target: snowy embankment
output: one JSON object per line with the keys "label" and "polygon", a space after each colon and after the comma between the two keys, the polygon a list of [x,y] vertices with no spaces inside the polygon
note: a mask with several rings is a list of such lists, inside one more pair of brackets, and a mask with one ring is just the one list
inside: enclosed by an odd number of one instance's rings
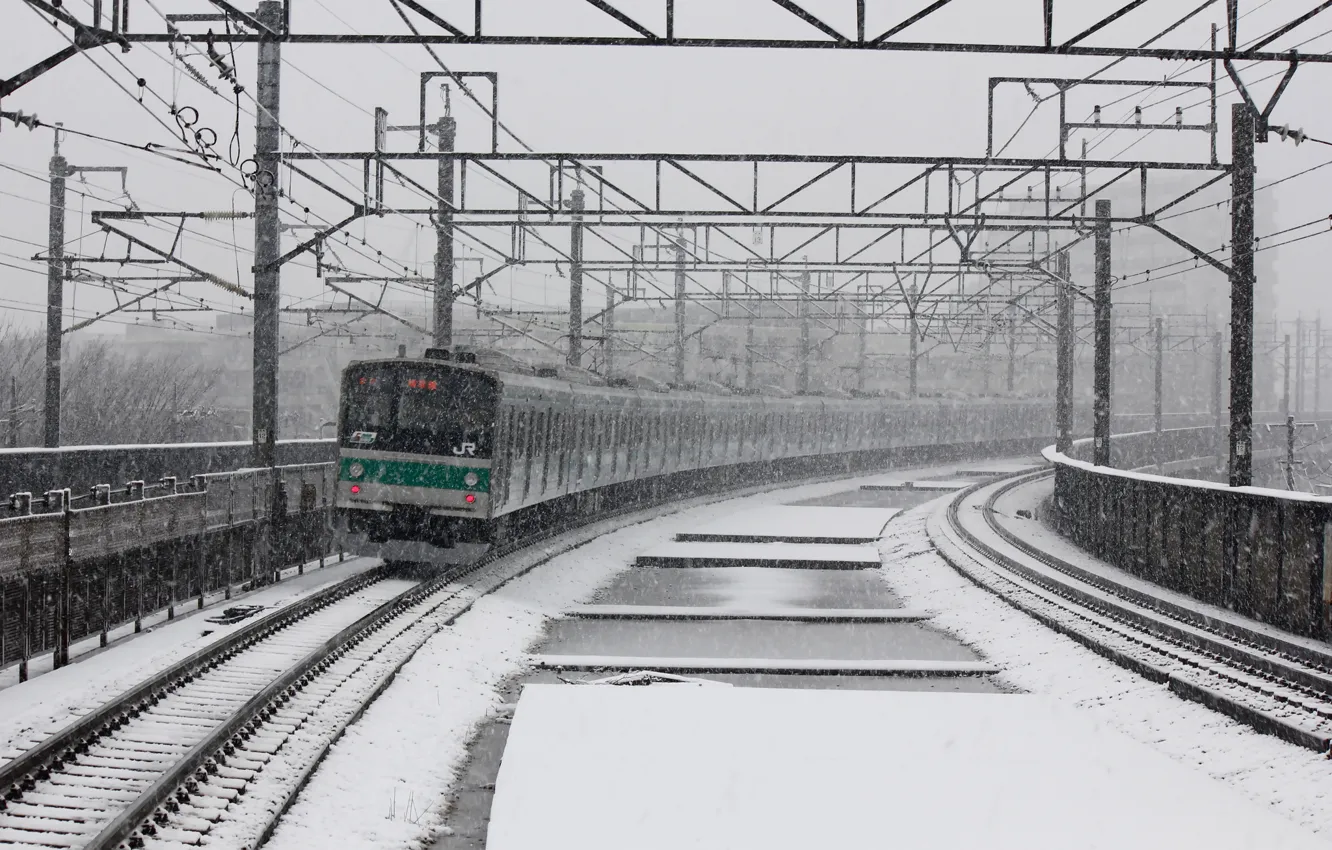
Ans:
{"label": "snowy embankment", "polygon": [[1110,662],[1051,630],[960,576],[931,546],[925,528],[925,518],[941,504],[940,500],[896,516],[879,548],[884,556],[884,577],[910,607],[937,611],[933,625],[948,631],[975,647],[1004,670],[999,678],[1022,690],[1055,698],[1088,713],[1093,719],[1221,782],[1314,832],[1332,837],[1332,824],[1326,819],[1332,800],[1332,767],[1327,758],[1256,732],[1202,706],[1176,697],[1164,685],[1154,684]]}
{"label": "snowy embankment", "polygon": [[638,554],[723,513],[844,491],[872,478],[792,488],[693,508],[613,532],[557,557],[476,602],[468,612],[425,644],[382,695],[336,744],[265,846],[274,850],[304,850],[311,847],[399,848],[421,846],[446,825],[442,806],[467,755],[467,746],[475,729],[502,706],[501,685],[529,667],[526,649],[541,637],[545,621],[589,597],[619,571],[629,568]]}

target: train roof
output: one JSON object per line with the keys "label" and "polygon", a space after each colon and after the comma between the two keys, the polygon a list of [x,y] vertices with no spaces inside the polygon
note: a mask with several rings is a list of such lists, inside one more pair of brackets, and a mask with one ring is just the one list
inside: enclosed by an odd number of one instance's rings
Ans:
{"label": "train roof", "polygon": [[[545,382],[594,388],[636,396],[647,393],[685,397],[709,396],[719,398],[733,397],[739,399],[761,397],[817,401],[845,401],[878,399],[882,401],[907,400],[901,393],[865,394],[832,389],[818,394],[799,395],[779,386],[765,385],[752,392],[711,381],[703,380],[684,385],[671,385],[645,375],[622,375],[608,380],[592,372],[562,363],[527,363],[499,350],[458,346],[445,355],[442,350],[428,349],[424,355],[355,360],[348,364],[348,369],[372,363],[417,363],[491,374],[507,384],[539,388]],[[1031,401],[1037,400],[993,397],[965,399],[970,402]],[[938,402],[945,399],[922,396],[920,400]],[[950,393],[947,400],[953,400],[957,394]]]}

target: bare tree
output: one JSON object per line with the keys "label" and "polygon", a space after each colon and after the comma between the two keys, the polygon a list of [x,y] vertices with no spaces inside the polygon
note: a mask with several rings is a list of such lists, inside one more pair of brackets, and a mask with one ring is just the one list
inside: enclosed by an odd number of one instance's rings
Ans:
{"label": "bare tree", "polygon": [[[129,354],[110,339],[90,338],[66,345],[62,367],[62,442],[68,444],[154,443],[218,439],[224,437],[207,416],[222,370],[192,352],[148,350]],[[18,446],[39,443],[44,377],[41,357],[43,342],[42,333],[0,323],[0,444],[8,444],[9,428],[14,427]]]}

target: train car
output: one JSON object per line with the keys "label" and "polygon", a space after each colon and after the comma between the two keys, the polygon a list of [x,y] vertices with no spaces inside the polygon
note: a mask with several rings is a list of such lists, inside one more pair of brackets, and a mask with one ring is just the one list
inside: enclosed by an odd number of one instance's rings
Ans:
{"label": "train car", "polygon": [[565,367],[528,367],[495,352],[430,349],[424,357],[354,362],[344,370],[338,428],[339,462],[337,501],[350,550],[396,560],[465,561],[479,556],[490,545],[559,525],[560,518],[598,513],[607,505],[636,501],[646,493],[681,497],[722,482],[777,480],[796,471],[809,475],[849,471],[854,456],[909,448],[1049,437],[1052,428],[1049,402],[955,402],[760,396],[672,390],[644,381],[635,386],[609,386],[592,374]]}

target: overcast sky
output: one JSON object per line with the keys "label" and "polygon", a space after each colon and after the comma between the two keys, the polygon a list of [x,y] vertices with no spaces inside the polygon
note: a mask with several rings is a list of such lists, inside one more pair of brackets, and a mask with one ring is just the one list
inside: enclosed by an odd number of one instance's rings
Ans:
{"label": "overcast sky", "polygon": [[[436,47],[451,69],[500,73],[502,118],[537,151],[674,151],[979,156],[985,152],[986,77],[1002,75],[1080,76],[1102,68],[1108,59],[1016,57],[951,53],[560,47]],[[5,100],[3,106],[106,138],[179,147],[166,103],[195,107],[225,155],[238,116],[229,88],[197,55],[191,61],[222,94],[214,95],[189,78],[163,47],[139,45],[128,53],[100,49],[69,61]],[[394,124],[415,122],[419,72],[439,67],[421,46],[285,46],[281,120],[291,135],[321,152],[370,148],[373,107],[386,107]],[[0,284],[0,314],[26,324],[40,321],[46,288],[44,266],[27,260],[46,244],[50,130],[31,132],[6,123],[0,135]],[[128,190],[142,209],[250,210],[252,201],[227,163],[220,175],[106,142],[67,136],[62,149],[74,165],[128,165]],[[1029,42],[1040,38],[1040,0],[959,0],[897,38]],[[808,27],[767,0],[677,0],[678,35],[807,36]],[[625,29],[580,0],[487,1],[487,31],[510,34],[568,33],[622,35]],[[428,224],[391,216],[364,225],[364,258],[342,251],[347,267],[383,275],[385,266],[429,276],[434,237]],[[1276,249],[1278,310],[1291,317],[1332,307],[1325,284],[1327,240],[1316,236]],[[407,32],[387,0],[293,0],[296,29],[324,32]],[[249,221],[192,222],[182,250],[185,258],[250,289],[249,255],[224,248],[234,240],[248,252],[254,245]],[[10,76],[68,43],[22,0],[5,0],[0,15],[0,75]],[[1324,168],[1258,193],[1277,231],[1327,217],[1332,168]],[[1332,140],[1327,97],[1332,68],[1314,64],[1300,68],[1273,118]],[[1084,42],[1105,45],[1139,45],[1197,6],[1201,0],[1154,0]],[[1190,121],[1206,122],[1202,95],[1166,101],[1161,90],[1087,90],[1076,105],[1126,98],[1106,111],[1106,120],[1121,120],[1135,103],[1147,106],[1146,121],[1165,121],[1182,104]],[[1127,130],[1104,139],[1092,156],[1190,159],[1205,155],[1205,135],[1139,137]],[[69,199],[68,240],[90,233],[89,211],[123,204],[118,176],[102,174],[71,179]],[[1291,145],[1275,140],[1258,148],[1259,186],[1332,160],[1332,151],[1322,144]],[[568,284],[549,270],[523,269],[496,278],[497,294],[519,305],[565,304]],[[1249,41],[1312,8],[1312,0],[1242,1],[1241,42]],[[1118,64],[1101,78],[1206,80],[1205,65],[1139,59]],[[1058,0],[1055,39],[1066,38],[1123,4],[1121,0]],[[1016,156],[1045,156],[1055,141],[1053,100],[1037,111],[1006,152]],[[255,49],[244,45],[233,54],[243,86],[238,144],[243,158],[252,155]],[[318,305],[333,296],[303,263],[283,270],[284,305]],[[163,31],[157,12],[209,12],[205,0],[132,0],[133,28]],[[107,288],[82,282],[66,292],[67,325],[115,303]],[[1332,12],[1272,44],[1316,54],[1332,48]],[[1212,23],[1222,23],[1225,3],[1220,1],[1161,41],[1168,46],[1203,47]],[[343,217],[347,205],[307,183],[293,189],[313,222]],[[1009,89],[999,100],[998,136],[1006,140],[1033,108],[1025,91]],[[459,149],[477,149],[485,143],[486,117],[458,99]],[[923,0],[870,2],[870,30],[881,29],[923,8]],[[854,32],[854,0],[806,0],[805,5],[848,33]],[[222,312],[244,310],[247,301],[204,283],[181,290]],[[660,30],[661,0],[613,0],[616,6]],[[85,254],[123,254],[125,243],[95,234],[69,245]],[[472,0],[433,0],[428,5],[468,28]],[[1281,65],[1245,70],[1261,99],[1274,87]],[[1228,115],[1236,94],[1223,77],[1221,158],[1229,159]],[[88,21],[90,0],[66,0],[65,8]],[[211,329],[215,316],[203,312],[176,318]],[[154,233],[155,244],[170,246],[174,229],[162,223]],[[426,303],[426,296],[401,287],[394,297]],[[391,141],[396,150],[414,147],[404,133]],[[1286,239],[1328,229],[1317,225],[1290,232]],[[1229,239],[1220,231],[1208,251]],[[429,167],[413,172],[430,183]],[[501,150],[520,149],[504,137]]]}

